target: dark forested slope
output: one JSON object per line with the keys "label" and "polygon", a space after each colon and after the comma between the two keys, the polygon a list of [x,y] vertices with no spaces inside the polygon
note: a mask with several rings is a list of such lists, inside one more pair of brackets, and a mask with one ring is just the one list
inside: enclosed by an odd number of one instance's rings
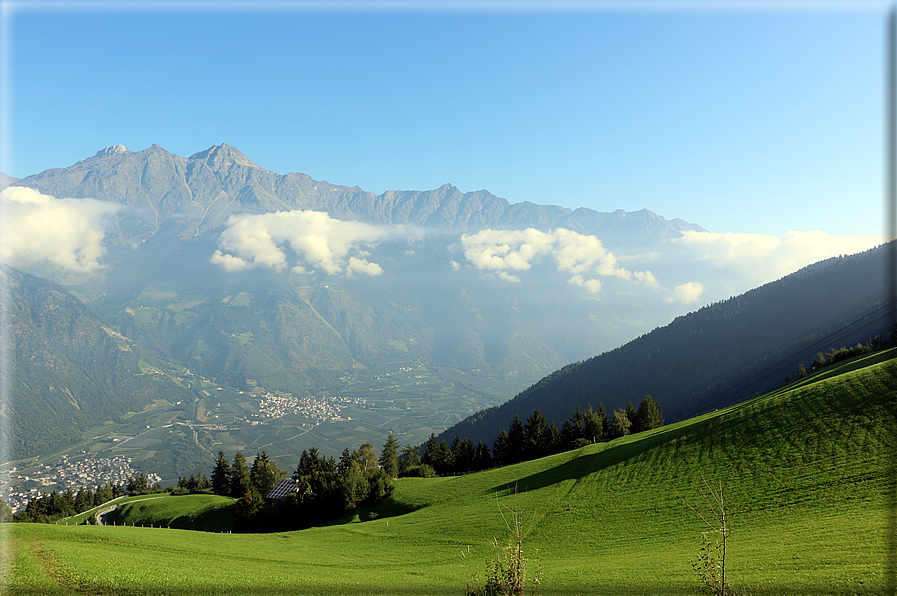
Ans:
{"label": "dark forested slope", "polygon": [[887,253],[896,249],[894,242],[862,253],[823,260],[786,277],[724,301],[701,308],[616,349],[556,371],[502,405],[476,413],[439,435],[449,441],[457,435],[491,443],[501,428],[507,428],[515,414],[524,418],[537,409],[560,426],[576,406],[584,408],[604,403],[609,415],[630,401],[635,404],[650,394],[661,403],[668,423],[736,402],[779,385],[802,364],[809,370],[815,354],[890,332],[895,322],[895,297],[888,294]]}

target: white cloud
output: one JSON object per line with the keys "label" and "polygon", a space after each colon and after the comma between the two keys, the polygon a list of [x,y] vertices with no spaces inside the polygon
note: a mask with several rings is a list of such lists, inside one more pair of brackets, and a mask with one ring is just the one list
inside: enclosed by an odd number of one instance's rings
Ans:
{"label": "white cloud", "polygon": [[693,261],[704,261],[716,268],[727,268],[755,286],[779,279],[812,263],[835,256],[858,253],[883,243],[884,239],[876,236],[833,236],[817,230],[809,232],[791,231],[781,238],[760,234],[726,234],[688,231],[672,242],[684,251],[683,257]]}
{"label": "white cloud", "polygon": [[699,282],[689,282],[675,287],[672,292],[671,296],[665,299],[666,301],[671,302],[674,300],[686,305],[691,304],[699,300],[704,291],[703,285]]}
{"label": "white cloud", "polygon": [[511,271],[524,271],[530,269],[534,261],[541,256],[553,258],[559,271],[575,274],[568,280],[571,284],[580,286],[595,294],[599,293],[602,283],[594,277],[615,277],[626,280],[634,280],[657,289],[657,279],[649,272],[632,272],[619,266],[615,255],[607,250],[596,236],[582,234],[562,228],[547,233],[531,228],[524,230],[482,230],[474,234],[462,236],[461,241],[465,256],[474,267],[482,271],[490,272],[507,281],[520,281]]}
{"label": "white cloud", "polygon": [[601,281],[594,279],[585,280],[581,275],[574,275],[567,281],[571,284],[580,286],[586,289],[590,292],[596,295],[600,293],[601,287]]}
{"label": "white cloud", "polygon": [[0,260],[18,266],[25,266],[45,260],[70,270],[80,272],[90,272],[102,268],[99,259],[107,252],[103,242],[105,236],[104,221],[105,216],[120,209],[116,204],[90,199],[57,199],[33,189],[13,186],[0,191],[0,206],[6,219],[4,232],[0,238]]}
{"label": "white cloud", "polygon": [[647,286],[653,290],[661,290],[660,286],[654,274],[650,271],[638,272],[638,271],[633,273],[633,277],[636,281],[641,283]]}
{"label": "white cloud", "polygon": [[220,250],[216,250],[210,260],[214,264],[219,265],[227,271],[238,271],[246,269],[250,267],[250,265],[245,259],[228,254],[223,254]]}
{"label": "white cloud", "polygon": [[320,269],[330,274],[353,273],[373,276],[382,274],[382,267],[365,259],[369,254],[361,249],[359,245],[370,244],[387,237],[390,233],[386,228],[365,223],[337,220],[322,212],[297,210],[255,215],[231,216],[218,241],[219,247],[210,260],[230,272],[250,267],[263,266],[281,270],[289,265],[288,248],[297,262],[291,265],[291,271],[302,273]]}

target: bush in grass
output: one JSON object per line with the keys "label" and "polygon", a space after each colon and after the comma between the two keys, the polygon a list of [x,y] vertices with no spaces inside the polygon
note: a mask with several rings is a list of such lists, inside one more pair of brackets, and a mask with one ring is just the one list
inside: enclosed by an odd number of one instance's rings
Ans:
{"label": "bush in grass", "polygon": [[[500,514],[511,535],[506,545],[502,547],[496,556],[486,561],[486,578],[481,587],[479,578],[475,575],[467,585],[467,596],[523,596],[527,594],[534,595],[542,577],[541,563],[536,550],[533,569],[528,569],[530,561],[525,555],[524,542],[532,527],[532,516],[528,516],[515,486],[513,490],[508,491],[508,503],[504,504],[497,498]],[[498,542],[494,539],[493,547],[498,548]]]}
{"label": "bush in grass", "polygon": [[728,593],[733,596],[737,594],[726,577],[727,551],[727,541],[731,530],[721,485],[716,488],[703,479],[699,487],[704,504],[696,507],[686,503],[696,516],[704,522],[709,530],[702,532],[703,542],[697,560],[691,562],[691,566],[708,592],[714,596],[724,596]]}
{"label": "bush in grass", "polygon": [[410,477],[433,478],[437,476],[434,468],[427,464],[423,464],[416,466],[409,466],[402,475],[404,477]]}

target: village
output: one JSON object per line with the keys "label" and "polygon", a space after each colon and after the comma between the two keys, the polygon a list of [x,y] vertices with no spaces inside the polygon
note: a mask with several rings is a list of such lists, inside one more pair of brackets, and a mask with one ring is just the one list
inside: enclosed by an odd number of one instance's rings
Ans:
{"label": "village", "polygon": [[350,405],[363,406],[367,401],[362,398],[352,398],[336,396],[330,397],[317,397],[313,396],[298,398],[289,393],[276,395],[268,393],[261,397],[259,416],[263,418],[277,418],[289,414],[297,414],[316,421],[340,421],[345,419],[340,416],[340,410]]}
{"label": "village", "polygon": [[[109,458],[95,458],[73,459],[64,454],[56,464],[40,464],[21,471],[14,467],[0,474],[0,494],[14,512],[24,508],[30,500],[55,490],[62,492],[69,490],[76,492],[80,489],[94,489],[101,485],[109,483],[125,485],[130,477],[141,473],[131,466],[131,458],[116,456]],[[145,475],[150,485],[161,481],[161,477],[153,473]]]}

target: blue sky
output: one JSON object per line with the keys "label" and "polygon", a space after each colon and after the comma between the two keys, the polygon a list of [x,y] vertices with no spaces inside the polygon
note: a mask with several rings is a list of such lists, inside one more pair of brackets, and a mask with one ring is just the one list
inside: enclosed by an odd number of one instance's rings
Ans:
{"label": "blue sky", "polygon": [[261,166],[279,173],[294,172],[379,193],[389,189],[431,189],[448,182],[465,191],[486,189],[513,202],[528,201],[608,211],[649,209],[665,217],[686,219],[714,232],[783,235],[787,232],[820,230],[835,237],[883,233],[883,35],[886,4],[732,3],[724,1],[694,5],[647,2],[637,9],[587,2],[552,10],[545,5],[472,3],[460,9],[429,3],[355,5],[335,11],[318,4],[280,3],[259,10],[226,3],[188,4],[193,8],[172,10],[172,3],[4,3],[4,134],[0,170],[17,177],[67,166],[113,143],[141,151],[154,143],[185,157],[222,142],[235,146]]}

